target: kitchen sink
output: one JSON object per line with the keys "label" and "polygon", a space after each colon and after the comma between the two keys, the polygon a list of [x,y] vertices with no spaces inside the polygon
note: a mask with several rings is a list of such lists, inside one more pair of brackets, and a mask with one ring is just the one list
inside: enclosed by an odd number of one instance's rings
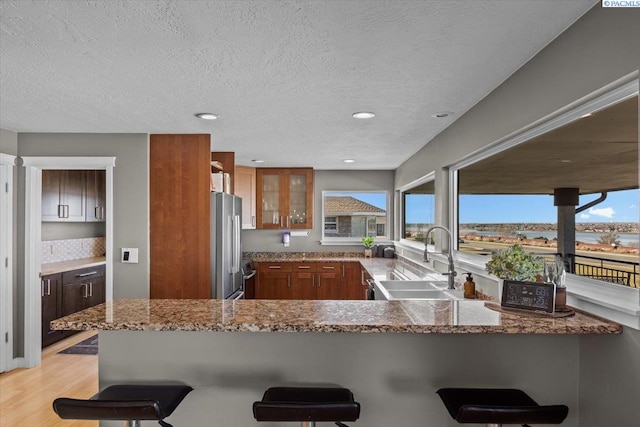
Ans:
{"label": "kitchen sink", "polygon": [[459,290],[447,290],[447,281],[427,280],[410,281],[394,280],[375,281],[375,300],[458,300],[463,299],[463,291]]}

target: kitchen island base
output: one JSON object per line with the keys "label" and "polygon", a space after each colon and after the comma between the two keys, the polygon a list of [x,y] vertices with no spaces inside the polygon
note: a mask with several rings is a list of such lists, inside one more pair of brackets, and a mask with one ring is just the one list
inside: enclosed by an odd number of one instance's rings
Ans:
{"label": "kitchen island base", "polygon": [[[291,423],[258,423],[253,419],[252,402],[260,400],[265,389],[278,385],[302,385],[315,384],[340,385],[351,389],[361,405],[360,420],[351,424],[369,427],[410,426],[438,427],[457,426],[443,407],[435,390],[444,387],[477,387],[520,388],[541,404],[561,403],[569,406],[569,415],[563,426],[578,427],[578,368],[579,337],[573,335],[346,333],[280,332],[126,331],[99,331],[99,369],[100,389],[113,384],[138,382],[161,383],[177,381],[191,385],[195,389],[167,421],[177,426],[209,426],[246,427],[258,424],[265,427],[291,426]],[[119,423],[103,421],[100,426],[119,426]],[[142,422],[142,427],[150,427],[158,424]],[[322,427],[331,423],[317,423]]]}

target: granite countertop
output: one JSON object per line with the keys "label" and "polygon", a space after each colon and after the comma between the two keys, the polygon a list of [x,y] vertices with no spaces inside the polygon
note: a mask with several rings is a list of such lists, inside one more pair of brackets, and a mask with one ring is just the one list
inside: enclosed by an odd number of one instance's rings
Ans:
{"label": "granite countertop", "polygon": [[96,266],[106,264],[106,259],[105,255],[100,257],[96,257],[77,259],[45,264],[41,264],[41,276],[59,273],[83,268]]}
{"label": "granite countertop", "polygon": [[619,334],[622,330],[620,325],[580,312],[573,316],[559,319],[532,317],[496,312],[485,307],[483,301],[345,301],[323,300],[313,301],[277,300],[116,300],[52,321],[52,328],[58,330],[116,330],[139,331],[222,331],[245,332],[323,332],[388,333],[535,334]]}

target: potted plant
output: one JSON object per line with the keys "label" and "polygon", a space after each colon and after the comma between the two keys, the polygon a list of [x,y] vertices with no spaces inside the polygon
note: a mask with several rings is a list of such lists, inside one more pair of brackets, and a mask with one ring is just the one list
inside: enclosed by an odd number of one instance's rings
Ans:
{"label": "potted plant", "polygon": [[365,258],[369,257],[370,259],[372,256],[372,250],[371,248],[375,239],[371,236],[367,236],[363,238],[362,237],[362,242],[365,248],[365,253],[364,251]]}
{"label": "potted plant", "polygon": [[490,260],[486,265],[486,271],[502,279],[526,281],[540,281],[542,277],[541,274],[544,268],[544,263],[543,258],[530,253],[525,252],[521,244],[516,244],[503,250],[499,250],[493,253]]}

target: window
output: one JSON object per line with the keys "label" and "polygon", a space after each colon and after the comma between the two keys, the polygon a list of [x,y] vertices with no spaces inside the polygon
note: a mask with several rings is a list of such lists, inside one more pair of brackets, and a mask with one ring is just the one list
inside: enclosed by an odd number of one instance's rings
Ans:
{"label": "window", "polygon": [[333,216],[334,217],[325,217],[324,220],[324,230],[325,234],[335,234],[338,232],[337,225],[337,217]]}
{"label": "window", "polygon": [[351,192],[323,191],[323,240],[331,241],[360,242],[363,237],[371,236],[378,240],[388,240],[387,229],[386,225],[388,221],[388,192]]}
{"label": "window", "polygon": [[428,228],[435,224],[435,186],[432,173],[419,181],[423,182],[416,183],[405,189],[400,191],[401,209],[402,209],[401,238],[405,240],[419,242],[424,242],[424,235]]}
{"label": "window", "polygon": [[483,255],[515,243],[523,244],[526,250],[543,255],[563,254],[567,268],[572,273],[611,284],[640,288],[640,270],[638,262],[638,248],[640,243],[638,163],[638,98],[637,94],[591,110],[573,113],[575,117],[548,131],[539,133],[456,169],[458,221],[457,226],[460,251]]}

